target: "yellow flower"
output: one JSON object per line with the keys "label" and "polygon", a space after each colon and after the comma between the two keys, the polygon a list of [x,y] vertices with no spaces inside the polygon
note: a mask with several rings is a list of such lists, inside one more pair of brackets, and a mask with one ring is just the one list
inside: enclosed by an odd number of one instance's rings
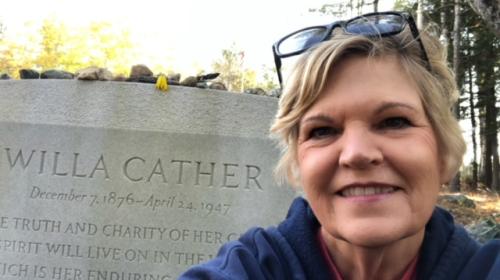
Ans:
{"label": "yellow flower", "polygon": [[167,77],[163,74],[159,74],[159,75],[156,82],[156,88],[162,91],[167,91],[168,89],[168,82]]}

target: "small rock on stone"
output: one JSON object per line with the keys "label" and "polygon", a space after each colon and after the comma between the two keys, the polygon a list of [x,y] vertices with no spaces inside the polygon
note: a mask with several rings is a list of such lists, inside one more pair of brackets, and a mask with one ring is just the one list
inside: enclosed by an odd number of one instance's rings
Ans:
{"label": "small rock on stone", "polygon": [[208,86],[206,82],[204,81],[200,81],[196,83],[196,87],[204,89],[208,88]]}
{"label": "small rock on stone", "polygon": [[8,80],[12,78],[8,75],[8,74],[4,73],[0,75],[0,80]]}
{"label": "small rock on stone", "polygon": [[210,89],[221,90],[227,90],[226,86],[221,82],[212,82],[209,86]]}
{"label": "small rock on stone", "polygon": [[190,76],[186,78],[180,83],[182,86],[195,87],[196,87],[198,82],[198,78],[194,76]]}
{"label": "small rock on stone", "polygon": [[169,82],[171,81],[175,81],[179,83],[181,78],[181,74],[179,73],[172,73],[174,74],[169,74],[168,77]]}
{"label": "small rock on stone", "polygon": [[19,69],[20,78],[23,79],[39,79],[40,77],[39,71],[38,73],[37,71],[30,69],[21,69],[20,71]]}
{"label": "small rock on stone", "polygon": [[74,78],[74,74],[66,71],[52,70],[48,70],[41,73],[41,79],[72,79]]}
{"label": "small rock on stone", "polygon": [[150,83],[155,84],[157,80],[157,77],[149,76],[141,76],[143,77],[138,77],[137,82],[144,83]]}
{"label": "small rock on stone", "polygon": [[93,80],[108,81],[113,79],[113,76],[111,72],[105,68],[101,68],[93,66],[77,71],[76,76],[77,80],[87,80],[91,81]]}
{"label": "small rock on stone", "polygon": [[281,89],[277,88],[273,89],[268,92],[268,94],[270,97],[274,97],[278,98],[280,97],[282,93]]}
{"label": "small rock on stone", "polygon": [[267,94],[263,89],[259,88],[248,88],[250,89],[246,89],[245,88],[244,93],[249,94],[259,95],[263,96],[267,96]]}
{"label": "small rock on stone", "polygon": [[132,66],[130,76],[131,79],[138,79],[141,77],[153,77],[153,73],[147,66],[142,64],[140,64]]}
{"label": "small rock on stone", "polygon": [[127,78],[123,75],[120,74],[116,76],[113,78],[113,81],[127,81]]}
{"label": "small rock on stone", "polygon": [[172,80],[168,79],[168,84],[171,85],[180,85],[180,82],[176,80]]}

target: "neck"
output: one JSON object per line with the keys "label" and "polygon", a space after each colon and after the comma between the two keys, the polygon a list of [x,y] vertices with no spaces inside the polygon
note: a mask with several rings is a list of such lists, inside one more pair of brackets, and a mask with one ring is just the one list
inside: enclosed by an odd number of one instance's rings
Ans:
{"label": "neck", "polygon": [[424,230],[413,235],[384,246],[372,247],[359,246],[344,240],[336,238],[321,228],[321,232],[330,253],[339,271],[342,275],[344,279],[401,279],[410,264],[418,254],[424,235]]}

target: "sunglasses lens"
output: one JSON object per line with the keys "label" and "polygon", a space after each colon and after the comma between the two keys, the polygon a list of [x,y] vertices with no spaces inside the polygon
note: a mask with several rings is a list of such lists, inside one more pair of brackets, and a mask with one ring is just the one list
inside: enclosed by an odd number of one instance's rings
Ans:
{"label": "sunglasses lens", "polygon": [[326,34],[327,29],[324,27],[315,27],[304,30],[300,31],[290,36],[282,41],[278,46],[278,54],[285,55],[300,51],[307,49],[323,40]]}
{"label": "sunglasses lens", "polygon": [[395,34],[400,32],[404,29],[405,19],[401,15],[391,14],[382,14],[378,15],[372,15],[360,17],[352,20],[346,23],[345,30],[347,33],[364,35],[367,36],[381,36]]}

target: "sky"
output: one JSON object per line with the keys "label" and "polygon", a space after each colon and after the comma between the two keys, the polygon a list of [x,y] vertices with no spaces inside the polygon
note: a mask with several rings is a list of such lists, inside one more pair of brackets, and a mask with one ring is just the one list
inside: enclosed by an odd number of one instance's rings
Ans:
{"label": "sky", "polygon": [[[0,20],[6,27],[7,36],[21,40],[46,18],[54,18],[62,21],[69,26],[85,26],[94,21],[104,21],[112,23],[113,27],[130,30],[133,45],[140,50],[137,59],[137,64],[155,65],[160,61],[171,64],[179,72],[196,71],[197,67],[209,72],[213,61],[221,56],[221,50],[229,48],[234,45],[245,52],[244,65],[258,71],[264,64],[274,68],[271,46],[276,40],[289,33],[306,26],[329,23],[334,20],[330,17],[309,12],[309,8],[319,8],[323,3],[333,2],[326,0],[191,0],[167,1],[144,0],[138,1],[94,0],[79,1],[65,0],[26,0],[22,1],[0,0]],[[392,5],[390,0],[382,1],[379,10],[390,9]]]}

